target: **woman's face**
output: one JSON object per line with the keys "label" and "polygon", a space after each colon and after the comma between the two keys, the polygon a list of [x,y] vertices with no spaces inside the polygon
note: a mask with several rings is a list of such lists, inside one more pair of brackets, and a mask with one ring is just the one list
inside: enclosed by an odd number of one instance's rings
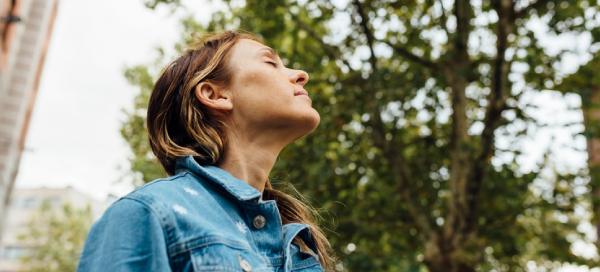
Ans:
{"label": "woman's face", "polygon": [[286,68],[275,51],[259,42],[247,39],[242,39],[236,43],[232,49],[228,64],[234,75],[227,89],[231,96],[232,107],[231,114],[235,126],[243,129],[244,133],[248,133],[250,137],[257,136],[252,134],[274,133],[276,137],[289,142],[301,137],[316,128],[320,120],[318,112],[311,107],[312,102],[304,88],[309,78],[307,73],[301,70],[295,70]]}

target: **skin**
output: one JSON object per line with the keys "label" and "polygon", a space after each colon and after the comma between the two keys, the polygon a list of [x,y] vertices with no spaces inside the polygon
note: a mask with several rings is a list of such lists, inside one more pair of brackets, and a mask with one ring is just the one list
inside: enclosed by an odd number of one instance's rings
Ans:
{"label": "skin", "polygon": [[209,107],[227,112],[226,121],[229,128],[227,150],[219,167],[252,186],[262,193],[266,182],[278,155],[286,145],[314,130],[321,120],[318,113],[312,106],[312,102],[303,86],[308,82],[309,76],[305,71],[286,68],[274,50],[258,42],[243,38],[233,46],[228,65],[234,74],[228,87],[224,87],[208,82],[202,82],[195,89],[196,98]]}

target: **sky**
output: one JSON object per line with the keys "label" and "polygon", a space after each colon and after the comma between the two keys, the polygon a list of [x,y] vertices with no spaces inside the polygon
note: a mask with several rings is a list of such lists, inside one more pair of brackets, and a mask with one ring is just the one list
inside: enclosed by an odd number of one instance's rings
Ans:
{"label": "sky", "polygon": [[[178,10],[173,14],[170,8],[163,6],[154,11],[146,8],[141,0],[124,1],[114,0],[95,1],[89,0],[61,0],[42,76],[17,179],[16,186],[22,188],[71,186],[83,193],[102,201],[110,194],[120,197],[134,189],[127,182],[119,182],[128,166],[127,158],[130,154],[128,148],[119,131],[124,116],[123,109],[131,109],[138,89],[128,84],[123,75],[126,66],[149,63],[157,57],[155,47],[171,48],[174,43],[180,40],[179,17],[186,11]],[[585,150],[585,139],[572,137],[572,133],[580,131],[582,126],[565,129],[550,126],[542,129],[531,139],[522,145],[524,155],[518,159],[524,171],[532,170],[547,148],[553,149],[558,156],[554,158],[559,166],[567,171],[585,166],[587,157],[585,152],[573,152],[569,145]],[[545,92],[529,99],[541,108],[531,114],[553,125],[571,122],[581,122],[581,114],[569,108],[577,108],[581,102],[578,97],[569,97],[565,100],[557,93]],[[214,7],[208,0],[182,1],[200,22],[207,22]],[[581,60],[574,58],[567,70],[573,70]],[[581,268],[570,268],[562,271],[588,271]],[[561,39],[566,44],[581,44],[568,39]],[[546,40],[550,44],[560,44],[560,40]]]}
{"label": "sky", "polygon": [[[126,66],[149,63],[157,56],[155,48],[159,46],[169,48],[180,39],[179,17],[184,11],[179,9],[175,15],[165,5],[154,11],[146,8],[141,0],[131,1],[109,0],[98,1],[86,0],[61,0],[51,39],[25,146],[16,183],[16,187],[61,187],[70,186],[99,200],[105,199],[109,193],[121,196],[132,190],[131,186],[124,182],[118,183],[127,167],[128,148],[119,131],[121,122],[124,118],[123,109],[130,109],[138,89],[126,82],[123,73]],[[212,8],[207,0],[186,3],[194,12],[194,16],[201,21],[207,21]]]}

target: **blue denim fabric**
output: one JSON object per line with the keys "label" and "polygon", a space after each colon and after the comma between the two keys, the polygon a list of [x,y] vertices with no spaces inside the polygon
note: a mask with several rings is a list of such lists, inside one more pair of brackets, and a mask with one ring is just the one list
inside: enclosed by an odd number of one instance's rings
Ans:
{"label": "blue denim fabric", "polygon": [[[236,271],[296,271],[300,272],[323,271],[316,255],[303,252],[290,242],[298,235],[313,251],[317,252],[307,225],[296,223],[282,225],[277,206],[274,200],[262,201],[260,192],[248,184],[235,178],[224,170],[211,166],[200,166],[191,156],[178,159],[176,175],[149,183],[115,202],[92,227],[86,241],[77,271]],[[266,222],[260,229],[252,223],[258,215],[264,216]]]}

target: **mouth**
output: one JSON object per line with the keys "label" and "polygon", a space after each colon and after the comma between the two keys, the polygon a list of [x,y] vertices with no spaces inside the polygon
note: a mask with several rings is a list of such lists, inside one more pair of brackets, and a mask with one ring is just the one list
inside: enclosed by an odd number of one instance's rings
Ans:
{"label": "mouth", "polygon": [[306,90],[302,89],[303,90],[299,90],[294,93],[294,96],[298,96],[303,95],[308,96],[308,92]]}

